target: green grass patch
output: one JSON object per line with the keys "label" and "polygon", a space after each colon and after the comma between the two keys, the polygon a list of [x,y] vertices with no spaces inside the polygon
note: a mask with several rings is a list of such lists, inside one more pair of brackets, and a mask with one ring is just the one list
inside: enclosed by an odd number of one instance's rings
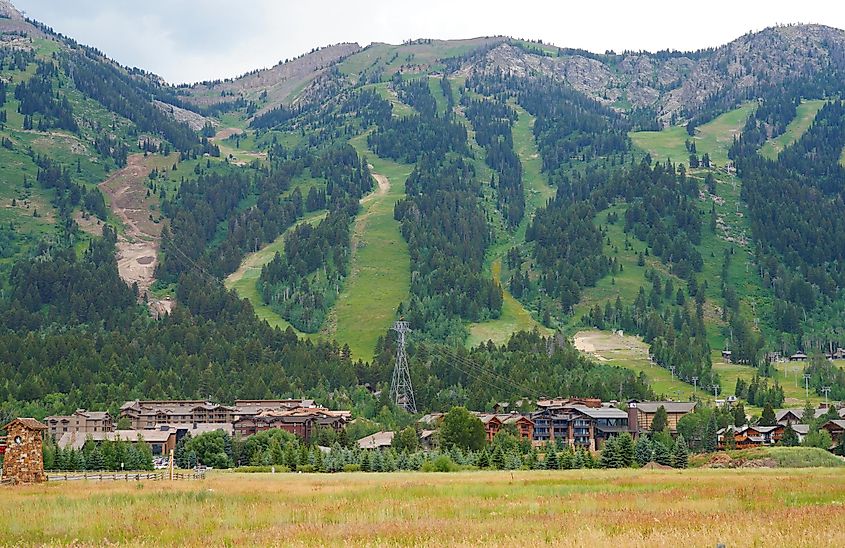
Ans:
{"label": "green grass patch", "polygon": [[727,154],[735,136],[739,135],[750,114],[756,109],[756,103],[750,101],[735,109],[727,112],[697,128],[695,136],[689,136],[684,126],[673,126],[660,131],[651,131],[633,132],[629,134],[633,142],[637,147],[650,154],[655,161],[664,161],[668,159],[675,163],[689,164],[689,153],[684,145],[687,140],[695,142],[698,156],[709,153],[712,162],[721,167],[727,164],[729,160]]}
{"label": "green grass patch", "polygon": [[826,102],[825,100],[804,100],[797,108],[796,116],[785,129],[784,133],[777,137],[769,140],[761,147],[760,154],[766,158],[772,160],[776,160],[778,156],[783,150],[797,141],[809,128],[814,120],[819,110],[823,107]]}
{"label": "green grass patch", "polygon": [[248,299],[252,304],[256,314],[260,320],[267,321],[271,327],[277,327],[284,330],[290,327],[300,336],[307,337],[313,336],[298,331],[268,305],[264,303],[257,286],[262,267],[272,261],[276,253],[283,254],[285,238],[295,227],[303,223],[316,224],[325,217],[326,211],[311,213],[291,227],[275,240],[258,251],[247,255],[238,270],[226,278],[225,283],[226,288],[235,290],[240,297]]}
{"label": "green grass patch", "polygon": [[399,222],[394,219],[394,205],[405,196],[405,182],[414,167],[379,158],[366,147],[366,134],[349,140],[351,145],[373,166],[373,172],[389,179],[390,187],[386,192],[377,190],[362,201],[361,211],[354,222],[353,233],[353,254],[350,272],[324,330],[339,342],[348,344],[354,358],[370,359],[373,355],[378,337],[383,336],[395,320],[398,304],[408,298],[410,287],[410,258],[407,244],[401,234]]}

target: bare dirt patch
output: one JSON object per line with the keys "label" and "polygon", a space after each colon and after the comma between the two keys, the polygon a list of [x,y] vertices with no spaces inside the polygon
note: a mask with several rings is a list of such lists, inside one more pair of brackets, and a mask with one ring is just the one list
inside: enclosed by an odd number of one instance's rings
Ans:
{"label": "bare dirt patch", "polygon": [[242,135],[245,133],[242,129],[236,128],[225,128],[218,131],[214,136],[213,140],[218,141],[227,139],[234,135]]}
{"label": "bare dirt patch", "polygon": [[162,224],[153,221],[158,215],[155,209],[158,204],[158,197],[153,193],[147,194],[148,175],[152,170],[153,156],[144,157],[141,153],[129,157],[126,167],[114,173],[100,185],[101,190],[107,195],[112,212],[121,220],[125,230],[118,238],[117,247],[117,258],[119,274],[124,281],[130,285],[137,283],[140,295],[146,294],[153,283],[162,228]]}
{"label": "bare dirt patch", "polygon": [[83,214],[81,211],[77,211],[73,218],[82,231],[94,236],[102,236],[103,222],[98,218],[92,215]]}
{"label": "bare dirt patch", "polygon": [[628,335],[621,335],[612,332],[594,331],[583,331],[575,334],[574,339],[574,346],[583,353],[588,354],[600,361],[606,361],[624,356],[629,358],[633,357],[649,360],[648,346],[643,341],[636,337]]}

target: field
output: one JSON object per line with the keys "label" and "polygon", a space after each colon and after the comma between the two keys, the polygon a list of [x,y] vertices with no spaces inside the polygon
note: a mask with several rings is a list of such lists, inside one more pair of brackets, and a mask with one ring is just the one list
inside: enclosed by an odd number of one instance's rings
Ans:
{"label": "field", "polygon": [[[519,116],[513,128],[514,148],[523,166],[523,179],[526,203],[524,219],[514,231],[510,232],[500,227],[498,240],[488,250],[488,262],[491,275],[503,285],[504,298],[501,315],[498,319],[469,325],[470,335],[467,340],[467,346],[474,346],[490,340],[498,344],[505,343],[514,332],[531,330],[536,327],[545,333],[550,332],[534,319],[530,311],[507,291],[507,279],[501,280],[502,259],[509,249],[524,242],[526,229],[538,208],[543,206],[555,196],[555,190],[549,186],[542,172],[542,164],[533,135],[534,117],[516,104],[512,104]],[[480,180],[489,180],[489,176],[485,170]],[[497,215],[501,225],[501,215]]]}
{"label": "field", "polygon": [[[677,399],[687,399],[693,395],[693,386],[673,377],[671,372],[651,362],[648,358],[648,346],[638,337],[627,335],[620,336],[606,331],[590,330],[583,330],[576,333],[573,338],[576,348],[589,355],[598,361],[620,366],[638,373],[643,372],[648,376],[652,387],[657,395]],[[773,379],[778,381],[783,388],[786,399],[784,406],[798,408],[803,407],[806,397],[800,375],[803,366],[799,364],[777,363]],[[747,382],[751,381],[755,373],[755,369],[744,365],[724,363],[718,350],[713,352],[712,358],[713,368],[720,376],[721,383],[719,391],[719,398],[734,394],[737,379],[742,378]],[[714,400],[712,387],[705,389],[698,387],[697,396],[704,401]],[[809,400],[816,405],[824,400],[811,391]],[[760,410],[751,406],[746,406],[747,412],[759,414]]]}
{"label": "field", "polygon": [[393,545],[436,546],[451,545],[690,546],[842,546],[845,542],[845,484],[838,469],[659,470],[494,472],[308,475],[214,473],[200,482],[106,483],[60,483],[4,489],[0,498],[0,540],[8,545],[69,544],[77,545],[132,544],[200,546],[219,545]]}
{"label": "field", "polygon": [[373,355],[378,337],[384,335],[396,319],[396,310],[400,302],[407,299],[410,287],[410,259],[407,244],[401,234],[399,224],[394,218],[394,206],[405,194],[405,182],[413,167],[380,158],[366,148],[366,138],[362,136],[351,140],[361,156],[366,156],[379,183],[376,190],[362,200],[362,206],[353,228],[353,254],[349,276],[337,300],[324,330],[342,344],[348,344],[354,358],[370,359]]}
{"label": "field", "polygon": [[756,108],[756,103],[748,102],[742,106],[719,116],[710,122],[697,128],[695,137],[690,137],[683,126],[674,126],[657,132],[653,131],[634,132],[629,135],[635,145],[649,153],[655,161],[665,161],[668,157],[672,162],[688,164],[689,154],[685,147],[685,140],[691,140],[695,142],[698,155],[708,153],[712,161],[718,166],[725,166],[728,162],[727,152],[733,141],[733,137],[739,134],[751,112]]}
{"label": "field", "polygon": [[761,155],[771,160],[776,160],[779,153],[799,139],[809,128],[819,110],[823,107],[826,102],[825,100],[810,100],[802,102],[797,108],[796,118],[790,122],[783,134],[766,142],[760,150]]}
{"label": "field", "polygon": [[250,301],[259,319],[267,321],[271,326],[286,330],[289,326],[301,336],[306,335],[299,332],[269,306],[264,304],[257,287],[257,283],[262,267],[272,261],[276,253],[284,253],[284,241],[289,232],[302,223],[316,224],[325,217],[326,211],[310,214],[286,231],[275,240],[258,251],[247,255],[242,262],[240,268],[229,276],[225,281],[226,288],[235,290],[241,298],[245,298]]}

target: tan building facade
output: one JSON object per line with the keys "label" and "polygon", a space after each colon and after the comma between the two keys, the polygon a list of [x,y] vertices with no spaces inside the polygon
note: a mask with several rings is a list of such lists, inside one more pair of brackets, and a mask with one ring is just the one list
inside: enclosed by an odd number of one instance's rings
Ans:
{"label": "tan building facade", "polygon": [[67,416],[51,416],[45,418],[45,422],[49,428],[49,432],[54,439],[59,439],[63,434],[68,433],[81,434],[84,438],[86,434],[91,434],[114,431],[115,426],[111,416],[108,412],[94,411],[87,411],[83,409],[79,409],[72,414]]}

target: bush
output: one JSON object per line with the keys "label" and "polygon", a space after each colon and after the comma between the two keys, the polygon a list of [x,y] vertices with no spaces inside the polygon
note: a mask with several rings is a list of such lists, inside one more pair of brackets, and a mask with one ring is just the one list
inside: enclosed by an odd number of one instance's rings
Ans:
{"label": "bush", "polygon": [[426,472],[454,472],[459,470],[460,468],[448,455],[441,455],[432,460],[426,460],[422,466],[421,471]]}
{"label": "bush", "polygon": [[297,472],[308,473],[314,473],[316,470],[315,466],[314,466],[310,464],[305,464],[301,465],[298,465],[296,468]]}
{"label": "bush", "polygon": [[272,473],[275,469],[275,473],[287,473],[291,471],[288,467],[281,465],[277,465],[275,466],[244,466],[233,469],[233,472],[240,473]]}
{"label": "bush", "polygon": [[361,465],[359,464],[345,464],[343,467],[343,472],[360,472],[361,470]]}

